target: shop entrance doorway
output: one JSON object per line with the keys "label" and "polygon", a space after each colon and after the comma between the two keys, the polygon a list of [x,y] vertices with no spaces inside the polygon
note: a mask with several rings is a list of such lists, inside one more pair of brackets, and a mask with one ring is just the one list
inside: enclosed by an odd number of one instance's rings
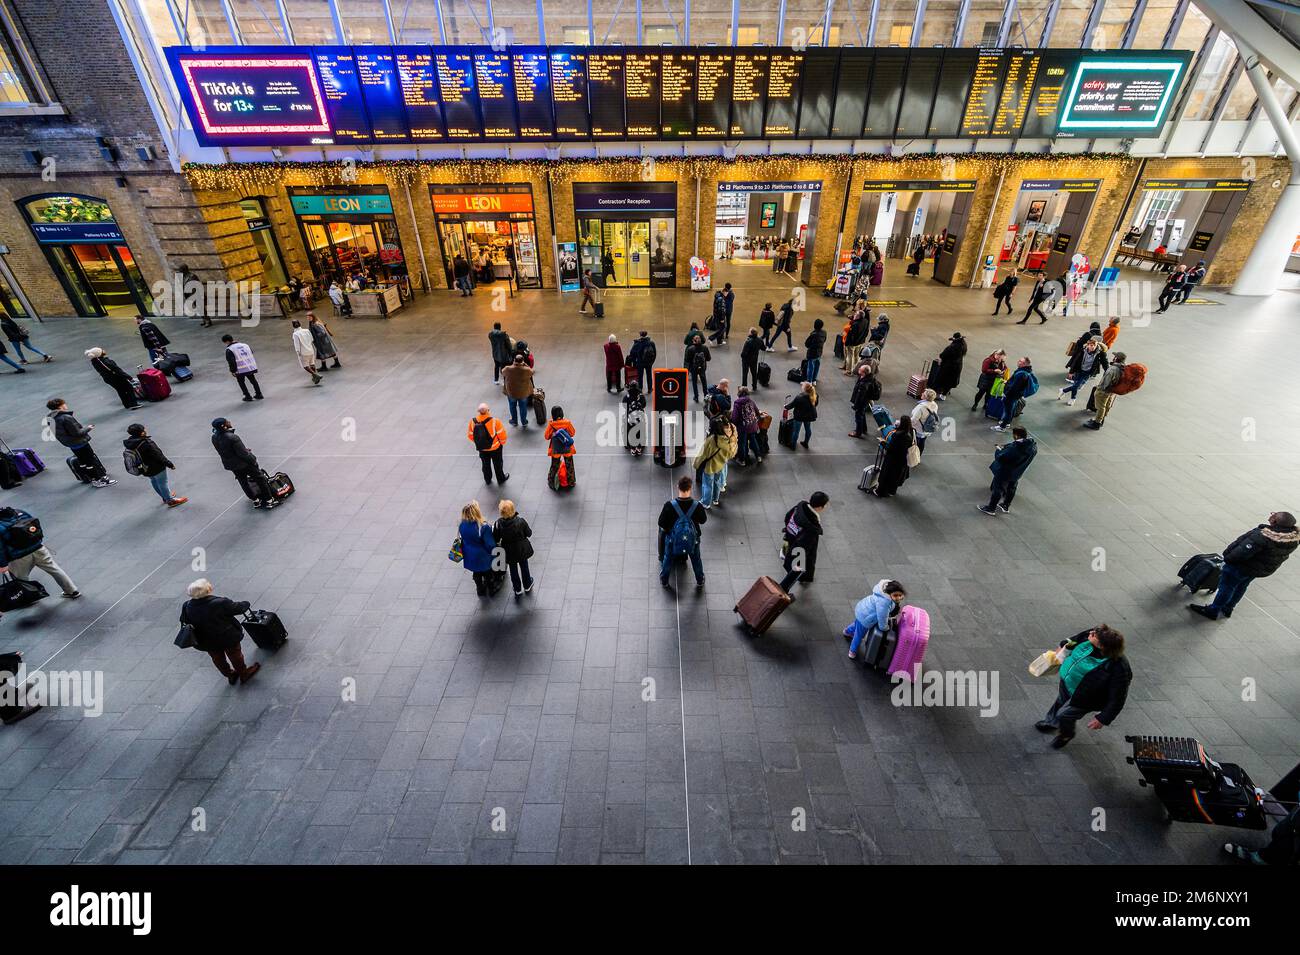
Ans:
{"label": "shop entrance doorway", "polygon": [[822,186],[821,181],[761,182],[719,181],[715,212],[714,257],[718,274],[716,280],[726,279],[739,288],[754,288],[772,284],[774,278],[784,287],[792,280],[806,283],[810,281],[812,265],[811,252],[815,238]]}
{"label": "shop entrance doorway", "polygon": [[1050,278],[1055,278],[1070,269],[1073,256],[1080,251],[1080,242],[1089,218],[1100,182],[1095,180],[1022,180],[1016,203],[1004,233],[1000,262],[1009,267],[1044,273]]}
{"label": "shop entrance doorway", "polygon": [[675,286],[676,184],[671,182],[646,181],[607,183],[573,183],[579,266],[581,273],[590,270],[596,285],[612,288],[666,288]]}
{"label": "shop entrance doorway", "polygon": [[1131,210],[1127,228],[1116,252],[1116,263],[1170,272],[1178,263],[1191,267],[1203,261],[1209,266],[1230,229],[1243,204],[1250,185],[1248,180],[1211,179],[1201,180],[1151,180],[1144,181]]}
{"label": "shop entrance doorway", "polygon": [[95,197],[69,194],[31,196],[18,202],[37,240],[78,315],[86,317],[131,317],[153,313],[153,301],[135,260],[106,202]]}
{"label": "shop entrance doorway", "polygon": [[[975,180],[940,180],[936,181],[869,181],[864,183],[852,249],[841,249],[841,264],[852,263],[854,252],[862,252],[872,240],[883,254],[885,283],[896,284],[911,275],[952,284],[957,258],[968,227],[971,204],[976,185]],[[914,265],[914,274],[907,270]]]}
{"label": "shop entrance doorway", "polygon": [[484,256],[495,280],[506,280],[510,274],[510,262],[515,264],[515,277],[520,288],[541,288],[540,272],[534,226],[531,219],[522,221],[500,220],[448,220],[440,217],[439,222],[444,264],[449,288],[454,284],[452,265],[455,257],[460,254],[473,266],[480,254]]}

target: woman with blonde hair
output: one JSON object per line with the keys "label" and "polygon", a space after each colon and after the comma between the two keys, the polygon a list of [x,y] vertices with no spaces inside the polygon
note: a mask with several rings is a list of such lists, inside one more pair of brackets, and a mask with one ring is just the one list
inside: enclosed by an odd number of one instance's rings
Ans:
{"label": "woman with blonde hair", "polygon": [[477,500],[472,500],[462,508],[458,531],[463,563],[466,570],[471,572],[478,596],[493,596],[500,588],[505,574],[493,571],[493,558],[496,545],[491,526],[485,520]]}
{"label": "woman with blonde hair", "polygon": [[526,520],[519,514],[513,501],[503,499],[499,505],[500,516],[493,528],[494,538],[504,552],[514,593],[517,598],[532,590],[534,581],[529,569],[528,561],[534,554],[530,539],[532,531]]}

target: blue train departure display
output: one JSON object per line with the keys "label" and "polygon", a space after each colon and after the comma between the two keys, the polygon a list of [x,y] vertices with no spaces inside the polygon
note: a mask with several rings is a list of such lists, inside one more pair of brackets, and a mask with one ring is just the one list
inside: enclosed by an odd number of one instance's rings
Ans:
{"label": "blue train departure display", "polygon": [[407,46],[171,47],[165,51],[197,140],[203,146],[316,146],[394,143],[641,140],[851,139],[902,140],[959,138],[1152,137],[1161,135],[1192,55],[1185,51],[990,48],[968,49],[745,48],[680,47]]}

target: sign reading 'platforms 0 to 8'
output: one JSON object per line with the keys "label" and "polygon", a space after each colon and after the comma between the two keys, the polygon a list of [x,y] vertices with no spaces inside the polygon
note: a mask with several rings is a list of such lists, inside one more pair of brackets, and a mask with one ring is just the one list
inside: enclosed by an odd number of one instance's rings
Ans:
{"label": "sign reading 'platforms 0 to 8'", "polygon": [[552,141],[778,139],[1149,137],[1160,135],[1191,55],[1184,51],[990,49],[612,47],[325,46],[168,48],[166,53],[200,145],[314,145],[543,140]]}

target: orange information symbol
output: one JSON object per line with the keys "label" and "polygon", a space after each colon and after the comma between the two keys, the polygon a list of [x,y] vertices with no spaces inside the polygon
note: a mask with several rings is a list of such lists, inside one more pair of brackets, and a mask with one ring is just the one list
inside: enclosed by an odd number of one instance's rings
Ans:
{"label": "orange information symbol", "polygon": [[660,384],[660,388],[664,395],[673,395],[678,392],[680,385],[679,380],[675,377],[665,377]]}

